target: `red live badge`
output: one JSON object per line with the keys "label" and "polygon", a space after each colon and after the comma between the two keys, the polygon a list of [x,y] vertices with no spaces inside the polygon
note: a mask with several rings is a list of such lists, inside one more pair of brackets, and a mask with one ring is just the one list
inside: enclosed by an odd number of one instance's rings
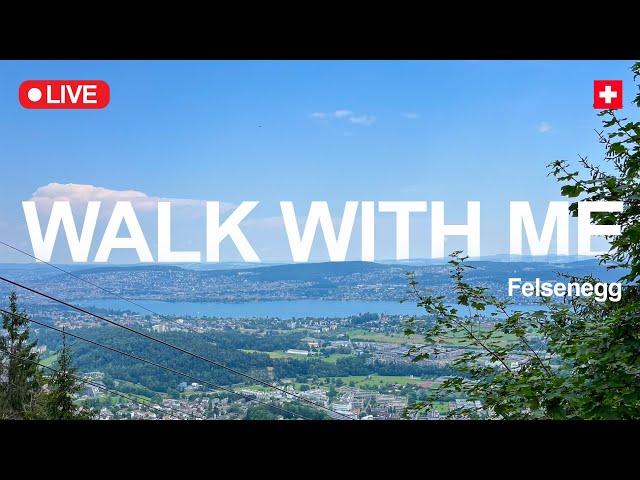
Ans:
{"label": "red live badge", "polygon": [[19,86],[19,101],[24,108],[31,109],[101,109],[108,105],[110,98],[110,89],[106,82],[99,80],[26,80]]}

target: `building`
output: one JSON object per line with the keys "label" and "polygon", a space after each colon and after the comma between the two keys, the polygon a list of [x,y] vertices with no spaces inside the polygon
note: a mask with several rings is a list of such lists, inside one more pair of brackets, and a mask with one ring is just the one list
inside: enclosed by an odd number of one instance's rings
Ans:
{"label": "building", "polygon": [[309,356],[311,352],[303,350],[295,349],[290,349],[285,352],[288,354],[298,355],[305,356]]}

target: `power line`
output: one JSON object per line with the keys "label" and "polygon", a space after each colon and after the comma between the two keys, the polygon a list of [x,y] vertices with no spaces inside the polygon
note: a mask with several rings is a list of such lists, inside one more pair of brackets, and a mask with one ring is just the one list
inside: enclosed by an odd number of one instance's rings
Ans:
{"label": "power line", "polygon": [[[348,418],[347,416],[331,409],[311,401],[299,395],[289,392],[282,388],[275,386],[215,361],[160,339],[154,337],[145,333],[114,321],[102,316],[39,291],[27,286],[1,276],[1,280],[68,307],[85,314],[106,322],[112,325],[173,349],[202,360],[206,362],[220,367],[239,375],[280,391],[284,393],[300,399],[315,406]],[[238,395],[242,395],[237,392],[233,391]],[[303,417],[300,413],[296,415]]]}
{"label": "power line", "polygon": [[[323,405],[314,402],[300,395],[288,391],[282,388],[257,378],[216,361],[208,359],[194,353],[190,352],[134,329],[125,326],[101,317],[78,307],[36,291],[27,287],[18,284],[10,280],[0,277],[3,280],[26,289],[81,312],[85,313],[115,325],[144,336],[149,339],[160,342],[188,354],[240,376],[249,379],[262,385],[279,391],[285,394],[296,398],[318,408],[329,411],[342,417],[348,419],[352,418]],[[42,259],[19,248],[0,240],[0,244],[4,245],[35,260],[43,263],[80,281],[93,286],[107,293],[142,309],[172,323],[177,324],[175,320],[160,314],[123,296],[72,273],[71,272]],[[182,324],[178,324],[183,328],[208,338],[208,336],[189,327]]]}
{"label": "power line", "polygon": [[[101,290],[102,291],[138,307],[163,319],[175,324],[192,332],[203,336],[213,342],[215,341],[205,334],[182,324],[178,324],[175,320],[154,311],[119,294],[74,274],[69,271],[44,260],[19,248],[0,240],[0,244],[4,245],[14,250],[30,257],[37,261],[41,262],[78,280]],[[322,405],[314,402],[300,395],[288,391],[284,389],[249,375],[220,363],[186,351],[182,353],[187,353],[233,373],[256,382],[262,385],[279,391],[285,394],[296,398],[314,406],[331,412],[346,418],[350,419],[350,417]],[[153,337],[120,324],[113,322],[112,324],[119,325],[132,331],[143,335],[148,338],[163,342]],[[59,301],[68,306],[84,313],[95,316],[91,313],[69,304]],[[12,282],[6,279],[0,277],[1,280]],[[32,289],[33,293],[40,294]],[[110,322],[106,318],[102,320]],[[48,297],[54,301],[58,300]]]}
{"label": "power line", "polygon": [[48,328],[99,347],[156,367],[184,377],[194,381],[202,383],[215,389],[225,391],[242,397],[250,401],[252,400],[270,407],[273,407],[291,415],[296,415],[308,420],[304,415],[295,413],[280,407],[260,400],[248,395],[236,391],[231,388],[218,385],[189,374],[130,353],[118,349],[84,337],[32,319],[28,317],[10,312],[0,308],[0,312],[11,315],[20,317],[35,324]]}
{"label": "power line", "polygon": [[54,330],[64,335],[70,336],[99,347],[156,367],[209,386],[215,389],[225,391],[242,397],[248,400],[252,400],[258,403],[274,408],[291,415],[296,415],[308,420],[309,418],[301,414],[295,413],[278,406],[260,400],[251,396],[236,391],[228,387],[221,386],[186,373],[130,353],[118,349],[87,338],[32,319],[26,316],[0,309],[2,313],[18,317],[49,329]]}
{"label": "power line", "polygon": [[75,279],[92,286],[108,294],[146,311],[172,323],[180,325],[183,328],[190,329],[193,333],[203,334],[194,329],[191,329],[187,326],[178,323],[171,318],[158,313],[124,296],[119,294],[71,272],[56,265],[41,259],[30,253],[17,247],[0,240],[0,244],[1,244],[18,252],[28,256],[35,260],[53,268],[70,276]]}
{"label": "power line", "polygon": [[[78,381],[85,384],[93,386],[101,390],[121,397],[148,408],[159,411],[164,414],[168,414],[174,418],[180,419],[180,417],[175,416],[170,413],[166,412],[163,408],[177,412],[183,415],[187,415],[199,420],[201,420],[200,417],[169,407],[160,407],[153,404],[145,403],[134,397],[122,393],[95,382],[83,378],[74,374],[68,374]],[[5,349],[0,348],[1,351],[10,356],[39,366],[55,373],[60,372],[57,369],[40,363],[34,360],[28,359],[12,353]]]}

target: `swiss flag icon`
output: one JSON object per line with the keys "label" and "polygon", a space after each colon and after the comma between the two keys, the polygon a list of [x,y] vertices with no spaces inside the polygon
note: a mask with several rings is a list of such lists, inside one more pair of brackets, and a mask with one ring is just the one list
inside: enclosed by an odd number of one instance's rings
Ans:
{"label": "swiss flag icon", "polygon": [[621,109],[623,106],[623,84],[622,80],[594,80],[594,100],[593,107],[596,109]]}

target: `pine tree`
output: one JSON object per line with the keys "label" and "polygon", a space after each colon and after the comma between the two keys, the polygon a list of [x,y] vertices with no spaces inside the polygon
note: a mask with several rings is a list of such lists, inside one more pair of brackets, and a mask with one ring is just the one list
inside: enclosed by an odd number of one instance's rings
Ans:
{"label": "pine tree", "polygon": [[76,370],[73,364],[71,348],[67,342],[66,336],[63,330],[62,341],[62,346],[59,352],[55,368],[56,372],[52,376],[49,382],[49,392],[46,403],[46,415],[48,419],[56,420],[79,419],[84,419],[92,417],[91,412],[75,405],[73,401],[74,395],[78,393],[82,388],[81,384],[77,382]]}
{"label": "pine tree", "polygon": [[2,330],[0,337],[0,418],[14,418],[23,419],[35,417],[42,384],[42,378],[36,363],[39,359],[39,354],[35,349],[37,342],[30,340],[29,319],[25,312],[19,311],[17,304],[17,294],[13,291],[9,297],[9,305],[8,310],[11,314],[2,313]]}

